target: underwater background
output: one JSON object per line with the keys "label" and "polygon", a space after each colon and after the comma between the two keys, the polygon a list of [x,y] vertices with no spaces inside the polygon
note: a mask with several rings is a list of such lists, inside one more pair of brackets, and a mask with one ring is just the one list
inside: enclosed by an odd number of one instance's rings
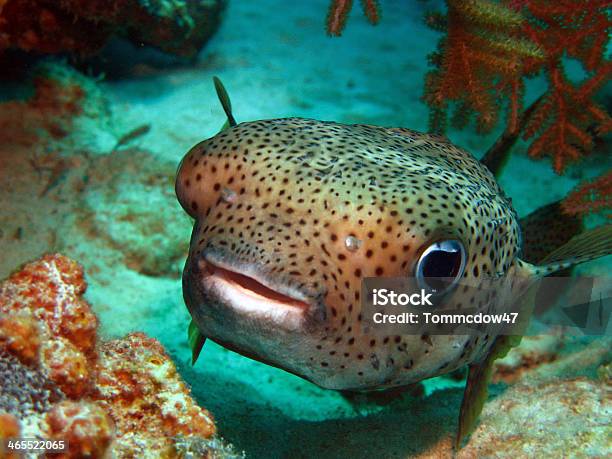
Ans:
{"label": "underwater background", "polygon": [[[235,449],[252,458],[349,457],[449,457],[465,380],[458,374],[423,381],[422,387],[397,397],[374,402],[366,397],[349,400],[337,392],[325,390],[297,377],[207,342],[197,364],[192,367],[187,335],[189,315],[182,299],[181,276],[193,223],[181,208],[174,194],[174,176],[180,160],[193,145],[217,133],[226,119],[212,84],[212,76],[220,76],[228,90],[237,122],[271,118],[298,117],[428,130],[432,110],[423,101],[425,75],[432,70],[430,56],[443,34],[426,24],[426,11],[447,9],[443,1],[382,0],[379,24],[372,26],[356,1],[340,37],[330,37],[324,26],[330,1],[233,0],[226,2],[197,2],[216,8],[213,21],[197,25],[208,30],[201,50],[181,50],[180,42],[164,52],[157,49],[173,40],[162,34],[155,47],[143,45],[132,29],[111,37],[93,56],[72,50],[47,56],[27,54],[37,45],[18,42],[19,52],[2,56],[0,90],[0,278],[4,279],[22,265],[50,252],[58,252],[82,264],[87,285],[84,297],[98,318],[98,339],[111,340],[139,330],[161,342],[197,403],[212,413],[218,434]],[[610,337],[569,334],[561,331],[528,337],[499,364],[480,423],[459,457],[605,457],[611,454]],[[591,153],[556,173],[550,157],[535,159],[526,154],[530,142],[519,140],[498,180],[520,216],[566,196],[580,184],[610,172],[610,134],[599,137]],[[504,116],[484,135],[471,124],[461,129],[449,125],[445,133],[452,142],[480,158],[505,129]],[[609,277],[611,261],[610,256],[576,267],[577,274]],[[531,102],[546,89],[549,81],[544,73],[528,80],[524,99]],[[612,104],[612,87],[607,73],[593,99],[609,111]],[[568,79],[578,82],[589,73],[575,60],[566,60]],[[589,227],[609,221],[609,212],[585,215]],[[11,0],[0,2],[0,18],[9,11]],[[609,206],[609,184],[607,194],[600,199]],[[609,62],[609,43],[603,52]]]}

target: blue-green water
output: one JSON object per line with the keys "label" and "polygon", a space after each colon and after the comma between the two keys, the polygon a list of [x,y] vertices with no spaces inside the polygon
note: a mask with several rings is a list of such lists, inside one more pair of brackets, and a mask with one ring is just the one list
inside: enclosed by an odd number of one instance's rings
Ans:
{"label": "blue-green water", "polygon": [[[441,35],[424,25],[425,10],[444,7],[443,2],[382,1],[382,22],[374,27],[366,21],[356,1],[342,37],[330,38],[324,30],[327,0],[314,0],[293,5],[281,0],[230,0],[218,30],[193,61],[184,61],[119,40],[113,41],[98,61],[74,66],[66,58],[52,57],[45,62],[61,70],[61,80],[75,82],[85,88],[84,112],[68,125],[66,137],[34,136],[45,127],[40,118],[63,120],[61,113],[23,113],[15,103],[33,92],[31,81],[9,81],[0,88],[0,127],[0,175],[3,197],[0,207],[0,274],[4,277],[18,265],[51,250],[60,251],[84,264],[89,286],[86,296],[101,321],[101,335],[109,339],[139,329],[163,342],[199,403],[214,414],[221,435],[251,458],[335,457],[450,457],[450,439],[454,434],[465,381],[445,376],[427,380],[422,395],[404,395],[382,406],[365,400],[351,402],[337,392],[322,389],[295,376],[241,356],[208,341],[196,366],[191,368],[186,333],[189,317],[182,298],[180,277],[189,243],[192,222],[179,206],[174,195],[174,173],[182,156],[196,143],[217,133],[226,118],[211,84],[212,75],[221,77],[230,94],[238,122],[290,116],[428,130],[429,110],[421,100],[428,59]],[[609,391],[610,336],[576,337],[561,333],[553,338],[527,340],[507,361],[513,377],[494,383],[478,429],[467,447],[466,458],[487,450],[486,457],[604,456],[612,453],[603,440],[610,432],[610,403],[598,395]],[[596,153],[557,176],[548,159],[536,161],[526,156],[527,143],[519,141],[499,181],[520,216],[563,197],[580,182],[610,170],[609,139],[605,139]],[[473,128],[448,130],[449,140],[480,157],[504,130],[501,122],[489,135],[478,135]],[[609,257],[581,265],[576,273],[603,277],[611,273]],[[527,84],[526,99],[531,101],[547,86],[545,77],[536,77]],[[604,105],[612,97],[609,83],[598,95]],[[121,138],[145,125],[143,133],[117,145]],[[569,74],[578,79],[583,72],[574,62],[569,64]],[[606,218],[588,217],[588,226],[600,225]],[[66,167],[56,167],[60,157]]]}

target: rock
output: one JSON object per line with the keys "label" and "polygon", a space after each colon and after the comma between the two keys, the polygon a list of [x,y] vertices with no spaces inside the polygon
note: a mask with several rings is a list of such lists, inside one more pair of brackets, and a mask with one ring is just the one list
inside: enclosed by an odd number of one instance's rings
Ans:
{"label": "rock", "polygon": [[[124,264],[132,270],[151,276],[165,275],[177,278],[187,250],[186,237],[190,231],[191,221],[183,215],[176,201],[173,184],[175,168],[174,164],[157,159],[145,151],[132,149],[114,152],[109,155],[92,158],[85,172],[88,178],[88,184],[82,195],[82,204],[75,209],[75,223],[83,232],[81,238],[89,236],[101,238],[105,246],[113,248],[122,254]],[[64,245],[69,245],[71,241],[65,240]]]}
{"label": "rock", "polygon": [[216,30],[225,4],[224,0],[84,0],[2,0],[0,4],[0,54],[7,49],[16,49],[43,54],[67,52],[83,55],[94,53],[103,47],[112,35],[118,34],[129,38],[139,45],[146,44],[159,48],[163,51],[185,57],[193,57]]}
{"label": "rock", "polygon": [[553,380],[535,384],[522,383],[511,387],[501,395],[487,403],[481,416],[479,425],[465,448],[460,451],[458,458],[487,457],[505,458],[530,457],[608,457],[610,453],[612,406],[610,399],[612,392],[610,381],[600,381],[583,378],[565,380]]}
{"label": "rock", "polygon": [[501,380],[508,382],[513,382],[520,378],[524,373],[546,363],[554,361],[557,357],[559,352],[563,346],[564,337],[561,329],[555,333],[549,332],[546,334],[524,336],[521,341],[520,345],[510,350],[508,354],[503,358],[496,361],[493,381],[497,382]]}
{"label": "rock", "polygon": [[[187,252],[191,223],[176,201],[174,190],[175,162],[157,159],[152,153],[135,146],[147,133],[137,128],[110,141],[100,134],[107,123],[106,102],[94,81],[65,66],[48,64],[38,67],[34,79],[34,94],[28,99],[2,103],[0,113],[0,179],[6,188],[6,199],[0,209],[0,219],[3,223],[0,234],[4,257],[0,257],[0,276],[4,276],[15,266],[48,252],[58,251],[79,259],[89,269],[98,264],[104,264],[112,270],[119,263],[148,276],[179,277],[182,263]],[[130,132],[142,133],[135,137]]]}

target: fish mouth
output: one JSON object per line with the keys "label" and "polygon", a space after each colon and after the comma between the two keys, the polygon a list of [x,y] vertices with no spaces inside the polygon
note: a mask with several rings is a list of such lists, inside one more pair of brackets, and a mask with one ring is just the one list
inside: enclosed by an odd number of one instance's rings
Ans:
{"label": "fish mouth", "polygon": [[214,292],[224,305],[230,308],[235,312],[253,319],[273,322],[287,329],[302,329],[308,319],[318,308],[319,303],[316,298],[280,279],[275,279],[266,273],[256,264],[231,259],[215,250],[206,250],[198,263],[198,267],[201,274],[201,284],[204,289]]}

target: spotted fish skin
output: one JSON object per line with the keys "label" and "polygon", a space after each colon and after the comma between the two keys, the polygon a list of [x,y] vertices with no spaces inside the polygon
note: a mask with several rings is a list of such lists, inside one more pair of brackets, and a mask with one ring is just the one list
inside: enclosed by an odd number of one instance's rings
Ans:
{"label": "spotted fish skin", "polygon": [[[442,138],[406,129],[344,124],[296,118],[244,122],[194,146],[183,159],[177,175],[176,190],[181,205],[196,220],[183,278],[184,298],[192,316],[203,335],[248,356],[282,368],[310,380],[323,387],[335,389],[371,390],[408,384],[451,371],[484,357],[495,337],[478,340],[470,336],[382,336],[368,332],[364,326],[360,298],[361,280],[369,276],[413,276],[416,262],[425,248],[440,239],[459,239],[468,251],[464,279],[496,278],[508,285],[528,276],[528,265],[518,258],[521,244],[517,215],[490,172],[473,157]],[[235,271],[297,301],[295,307],[256,311],[233,304],[227,291],[210,281],[211,266]],[[496,310],[499,298],[477,297],[457,288],[447,299],[457,309],[477,306],[481,310]]]}

